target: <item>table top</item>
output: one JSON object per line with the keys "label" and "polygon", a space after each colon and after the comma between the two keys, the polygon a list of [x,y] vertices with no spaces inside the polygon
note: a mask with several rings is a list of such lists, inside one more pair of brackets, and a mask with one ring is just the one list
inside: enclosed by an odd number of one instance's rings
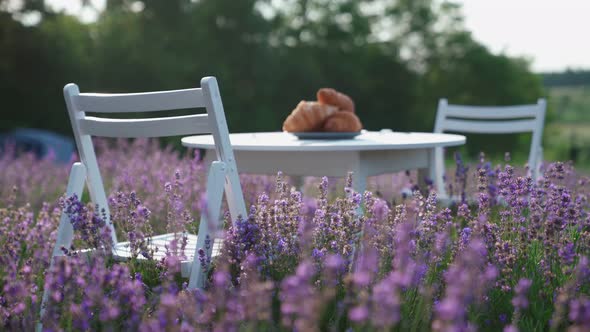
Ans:
{"label": "table top", "polygon": [[[400,150],[455,146],[465,144],[466,140],[465,136],[452,134],[409,132],[396,132],[385,130],[375,132],[362,130],[361,134],[351,139],[300,139],[292,134],[284,132],[262,132],[229,134],[233,151],[349,151]],[[198,135],[181,138],[182,144],[187,147],[207,149],[214,149],[213,135]]]}

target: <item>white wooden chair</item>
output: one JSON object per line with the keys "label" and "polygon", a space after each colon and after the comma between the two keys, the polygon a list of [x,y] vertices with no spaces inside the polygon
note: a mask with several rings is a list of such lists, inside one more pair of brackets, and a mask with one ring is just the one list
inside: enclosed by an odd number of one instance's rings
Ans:
{"label": "white wooden chair", "polygon": [[[434,132],[439,133],[445,132],[494,134],[521,133],[532,132],[532,140],[528,159],[529,173],[535,181],[540,175],[540,166],[543,157],[542,142],[542,135],[546,110],[546,103],[545,99],[539,99],[537,104],[508,106],[472,106],[448,104],[447,99],[440,99],[436,116]],[[442,148],[435,148],[435,183],[440,199],[448,198],[444,184],[443,178],[445,170],[444,165],[444,156]]]}
{"label": "white wooden chair", "polygon": [[[205,248],[205,240],[211,225],[220,226],[220,211],[224,190],[233,221],[240,215],[246,217],[246,209],[233,152],[229,139],[229,134],[217,81],[214,77],[206,77],[201,80],[201,88],[179,90],[121,94],[80,93],[76,84],[69,84],[64,87],[64,95],[81,161],[73,165],[67,189],[67,196],[75,194],[80,198],[86,182],[93,203],[106,210],[107,218],[110,218],[107,201],[91,137],[95,136],[110,137],[159,137],[211,133],[215,141],[217,161],[213,161],[209,169],[207,181],[207,211],[202,211],[198,235],[188,235],[188,242],[184,255],[188,258],[181,263],[181,272],[184,277],[190,276],[189,288],[203,287],[205,274],[198,259],[198,248]],[[193,108],[206,108],[206,113],[181,116],[135,119],[117,119],[89,116],[85,113],[124,113],[162,111]],[[61,247],[70,247],[73,235],[72,225],[64,214],[61,219],[53,256],[61,256]],[[118,242],[114,226],[108,219],[113,243],[113,253],[117,259],[124,260],[130,258],[129,242]],[[164,247],[176,234],[156,235],[148,240],[153,248],[157,247],[156,259],[163,257],[166,251]],[[212,247],[206,252],[209,257],[219,254],[220,240],[214,241],[211,234]]]}

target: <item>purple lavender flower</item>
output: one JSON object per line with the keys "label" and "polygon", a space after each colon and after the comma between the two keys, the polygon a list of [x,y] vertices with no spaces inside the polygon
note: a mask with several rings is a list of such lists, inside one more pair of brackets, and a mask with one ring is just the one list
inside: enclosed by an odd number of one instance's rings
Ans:
{"label": "purple lavender flower", "polygon": [[506,326],[503,330],[505,332],[519,332],[519,330],[516,326],[511,324],[511,325]]}
{"label": "purple lavender flower", "polygon": [[281,283],[281,288],[280,295],[281,303],[282,323],[285,327],[300,330],[316,329],[317,320],[319,313],[318,307],[320,304],[317,297],[317,292],[311,284],[312,278],[316,273],[316,269],[312,263],[308,261],[304,261],[297,267],[295,275],[285,278]]}
{"label": "purple lavender flower", "polygon": [[514,290],[515,294],[511,302],[516,309],[521,310],[528,308],[529,302],[527,296],[528,291],[532,284],[532,280],[523,278],[519,280],[518,284],[515,286]]}
{"label": "purple lavender flower", "polygon": [[[581,298],[571,300],[569,304],[569,313],[568,317],[574,326],[578,327],[582,330],[590,326],[590,299],[586,297],[582,296]],[[577,329],[572,328],[573,331]]]}
{"label": "purple lavender flower", "polygon": [[97,205],[93,211],[92,211],[81,202],[76,195],[67,198],[62,204],[65,212],[69,218],[75,233],[80,236],[82,241],[91,248],[103,249],[105,252],[109,252],[113,245],[110,233],[111,231],[107,225],[105,220],[107,220],[104,209],[101,210]]}
{"label": "purple lavender flower", "polygon": [[[476,239],[472,239],[467,247],[458,256],[454,264],[450,266],[445,276],[446,285],[445,296],[438,304],[435,308],[435,318],[431,326],[435,330],[459,330],[468,328],[469,326],[467,319],[467,308],[470,304],[480,302],[491,283],[496,277],[497,273],[495,267],[485,264],[486,258],[486,249],[483,241]],[[484,273],[480,273],[483,269]]]}
{"label": "purple lavender flower", "polygon": [[558,253],[558,254],[561,259],[562,263],[564,266],[568,266],[573,265],[575,257],[576,257],[575,248],[573,243],[571,242],[567,242],[563,247],[559,248]]}

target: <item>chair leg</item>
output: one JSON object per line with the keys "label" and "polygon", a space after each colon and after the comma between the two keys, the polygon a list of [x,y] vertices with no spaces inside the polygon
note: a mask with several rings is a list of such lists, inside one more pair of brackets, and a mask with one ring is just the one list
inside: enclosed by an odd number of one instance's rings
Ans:
{"label": "chair leg", "polygon": [[[50,266],[48,270],[49,272],[53,266],[55,258],[63,255],[61,249],[63,247],[70,248],[73,238],[73,228],[69,219],[65,212],[62,212],[57,234],[56,242],[53,249],[52,255],[50,259]],[[66,191],[66,196],[69,197],[76,195],[80,199],[83,192],[86,177],[86,167],[81,163],[77,162],[72,165]],[[37,331],[42,331],[42,325],[41,320],[45,311],[45,305],[49,295],[46,289],[44,289],[41,306],[39,321],[37,325]]]}
{"label": "chair leg", "polygon": [[537,158],[537,162],[535,166],[535,175],[533,179],[533,180],[537,181],[541,175],[541,168],[544,162],[543,147],[539,147],[538,149]]}
{"label": "chair leg", "polygon": [[431,152],[429,159],[429,163],[433,177],[435,188],[437,192],[437,196],[441,199],[448,199],[448,194],[445,187],[444,174],[445,174],[444,153],[443,148],[435,148],[433,152]]}
{"label": "chair leg", "polygon": [[241,186],[237,168],[234,161],[230,161],[230,163],[226,164],[226,173],[227,182],[225,185],[226,198],[228,203],[228,207],[231,215],[232,221],[233,222],[238,219],[238,216],[241,215],[243,219],[248,217],[247,210],[242,189]]}
{"label": "chair leg", "polygon": [[[226,164],[219,161],[214,161],[210,167],[207,182],[207,206],[206,211],[202,211],[201,219],[197,236],[197,242],[193,259],[188,287],[190,289],[199,288],[203,288],[207,271],[207,267],[204,268],[201,264],[198,253],[200,248],[204,249],[206,257],[211,257],[214,240],[212,236],[210,226],[214,231],[219,227],[220,212],[224,189],[226,170]],[[205,248],[205,242],[208,235],[210,242],[209,249]]]}

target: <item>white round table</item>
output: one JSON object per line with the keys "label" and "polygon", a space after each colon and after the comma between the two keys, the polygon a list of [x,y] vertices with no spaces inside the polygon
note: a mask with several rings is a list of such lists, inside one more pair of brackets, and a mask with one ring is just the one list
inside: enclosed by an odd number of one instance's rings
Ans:
{"label": "white round table", "polygon": [[[366,185],[366,177],[410,169],[419,169],[419,181],[427,177],[435,179],[434,152],[436,148],[462,145],[467,141],[464,135],[433,133],[394,132],[387,130],[376,132],[364,131],[359,135],[351,139],[299,139],[292,134],[283,132],[266,132],[230,134],[230,141],[235,157],[239,173],[268,174],[276,174],[280,171],[287,175],[298,176],[346,176],[348,172],[353,171],[354,187],[357,192],[364,192]],[[185,147],[214,150],[215,146],[212,135],[199,135],[182,138],[182,143]],[[217,159],[216,153],[205,153],[205,162],[209,163]]]}

